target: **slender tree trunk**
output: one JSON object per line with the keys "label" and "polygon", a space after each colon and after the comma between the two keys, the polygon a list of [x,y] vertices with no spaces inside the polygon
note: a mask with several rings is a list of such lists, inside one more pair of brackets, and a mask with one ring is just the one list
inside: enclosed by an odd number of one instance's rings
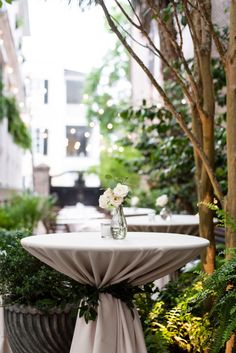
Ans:
{"label": "slender tree trunk", "polygon": [[[232,217],[236,220],[236,0],[231,0],[230,13],[230,37],[229,44],[226,67],[227,91],[227,155],[228,177],[228,191],[226,205],[227,210]],[[226,237],[226,244],[228,248],[236,247],[236,234],[231,230],[227,228]]]}
{"label": "slender tree trunk", "polygon": [[235,352],[236,343],[235,340],[235,335],[236,334],[232,335],[228,342],[227,341],[226,346],[225,353],[231,353]]}
{"label": "slender tree trunk", "polygon": [[[230,23],[229,36],[230,34],[226,65],[227,93],[227,155],[228,177],[228,190],[226,202],[225,204],[226,210],[235,220],[236,218],[236,0],[231,0],[230,9]],[[236,234],[230,229],[226,229],[226,248],[236,248]],[[225,353],[230,353],[235,352],[236,348],[236,338],[234,333],[227,343]]]}
{"label": "slender tree trunk", "polygon": [[[192,110],[193,114],[193,131],[201,143],[204,151],[207,156],[211,166],[214,170],[214,124],[215,104],[214,97],[213,80],[211,72],[211,35],[205,22],[196,11],[195,15],[196,33],[198,38],[199,44],[195,53],[195,63],[198,65],[196,70],[199,77],[199,85],[202,92],[202,106],[205,114]],[[210,245],[205,251],[202,256],[203,270],[208,273],[212,273],[215,268],[215,244],[214,233],[213,216],[212,211],[204,205],[200,203],[199,207],[200,225],[200,236],[209,240]],[[198,201],[208,203],[213,201],[213,189],[207,173],[196,152],[195,153],[196,177],[197,181],[198,197]],[[210,0],[204,1],[209,15],[211,14],[211,4]]]}
{"label": "slender tree trunk", "polygon": [[[178,56],[172,45],[168,36],[166,32],[161,25],[160,23],[158,26],[158,31],[160,43],[160,50],[163,54],[164,52],[165,57],[168,61],[173,63],[177,61],[178,60]],[[161,61],[162,71],[162,73],[164,81],[165,81],[174,77],[171,74],[163,61]],[[171,15],[166,24],[169,30],[172,34],[175,39],[177,35],[175,28],[173,17]],[[171,1],[169,0],[159,0],[159,5],[158,3],[159,11],[161,11],[167,7]]]}

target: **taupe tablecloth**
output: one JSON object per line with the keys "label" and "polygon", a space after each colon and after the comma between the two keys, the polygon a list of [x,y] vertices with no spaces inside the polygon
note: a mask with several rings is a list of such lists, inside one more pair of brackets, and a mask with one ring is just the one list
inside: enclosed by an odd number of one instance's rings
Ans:
{"label": "taupe tablecloth", "polygon": [[[200,253],[202,249],[209,244],[207,240],[192,236],[162,233],[130,233],[125,240],[102,239],[99,233],[71,233],[67,234],[53,234],[29,237],[22,240],[22,246],[33,255],[57,270],[84,284],[90,284],[98,287],[117,283],[126,280],[135,285],[139,285],[153,281],[177,269]],[[96,321],[86,324],[83,318],[77,318],[75,330],[70,353],[146,353],[145,345],[140,321],[136,309],[134,320],[126,304],[108,294],[101,294],[98,309],[98,316]]]}

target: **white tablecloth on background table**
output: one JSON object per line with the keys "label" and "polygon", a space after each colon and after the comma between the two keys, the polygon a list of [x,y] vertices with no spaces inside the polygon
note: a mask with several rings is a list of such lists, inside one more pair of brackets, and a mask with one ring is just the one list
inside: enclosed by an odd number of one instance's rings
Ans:
{"label": "white tablecloth on background table", "polygon": [[105,214],[97,210],[96,207],[90,206],[85,206],[81,204],[78,206],[70,206],[62,208],[59,212],[57,217],[57,221],[62,222],[66,220],[80,220],[97,219],[104,218]]}
{"label": "white tablecloth on background table", "polygon": [[133,207],[123,207],[123,211],[125,216],[127,217],[134,216],[143,216],[147,215],[151,212],[155,212],[155,210],[150,208],[146,208],[138,207],[139,208]]}
{"label": "white tablecloth on background table", "polygon": [[[134,285],[139,285],[153,281],[175,270],[200,254],[201,250],[210,244],[207,240],[192,236],[163,233],[128,233],[126,240],[102,239],[99,233],[68,233],[66,234],[52,234],[28,237],[22,240],[23,247],[32,254],[50,266],[83,284],[88,284],[98,287],[105,286],[121,282],[125,280],[130,282]],[[105,293],[100,295],[97,320],[86,324],[84,318],[77,318],[71,349],[69,353],[146,353],[146,349],[141,325],[137,311],[134,309],[134,319],[125,303]]]}
{"label": "white tablecloth on background table", "polygon": [[164,232],[184,234],[199,235],[199,215],[181,215],[173,214],[168,220],[164,220],[158,215],[156,215],[154,220],[150,221],[149,216],[145,216],[127,217],[128,230],[132,232]]}
{"label": "white tablecloth on background table", "polygon": [[[199,235],[199,215],[172,215],[171,220],[163,220],[159,215],[155,216],[155,220],[150,222],[148,214],[145,216],[132,216],[126,217],[129,232],[165,232],[183,234]],[[71,232],[84,231],[93,232],[100,231],[102,222],[107,221],[104,219],[91,219],[86,221],[79,219],[67,219],[66,224]]]}

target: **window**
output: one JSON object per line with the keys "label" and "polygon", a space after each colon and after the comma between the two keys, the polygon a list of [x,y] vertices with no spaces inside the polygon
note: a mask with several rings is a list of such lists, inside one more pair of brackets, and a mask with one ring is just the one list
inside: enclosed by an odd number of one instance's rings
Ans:
{"label": "window", "polygon": [[47,155],[48,153],[48,129],[43,129],[37,128],[35,131],[35,147],[36,153],[43,155]]}
{"label": "window", "polygon": [[31,88],[30,90],[32,91],[35,104],[39,105],[48,104],[49,102],[49,80],[47,79],[40,78],[36,78],[32,80]]}
{"label": "window", "polygon": [[67,148],[67,156],[70,157],[75,157],[79,156],[82,157],[87,155],[88,146],[88,142],[90,135],[90,130],[88,127],[84,126],[67,126],[66,128]]}
{"label": "window", "polygon": [[82,100],[82,96],[83,86],[82,82],[77,80],[66,80],[66,94],[67,104],[80,104]]}
{"label": "window", "polygon": [[48,104],[48,80],[44,80],[44,104]]}
{"label": "window", "polygon": [[47,155],[48,153],[48,129],[45,129],[42,135],[43,141],[43,155]]}

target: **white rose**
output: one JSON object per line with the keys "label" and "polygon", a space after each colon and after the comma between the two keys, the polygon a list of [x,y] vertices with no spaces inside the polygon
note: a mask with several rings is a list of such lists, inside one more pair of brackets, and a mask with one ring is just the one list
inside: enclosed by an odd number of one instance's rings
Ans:
{"label": "white rose", "polygon": [[164,194],[164,195],[161,196],[156,199],[156,206],[163,207],[168,203],[168,196]]}
{"label": "white rose", "polygon": [[120,206],[123,202],[124,201],[123,197],[120,197],[116,195],[113,193],[112,197],[110,199],[110,204],[115,207],[116,207]]}
{"label": "white rose", "polygon": [[129,189],[127,185],[122,184],[118,183],[116,187],[113,190],[114,195],[119,197],[122,198],[126,197],[129,191]]}
{"label": "white rose", "polygon": [[100,196],[99,199],[99,207],[104,208],[102,209],[106,209],[108,208],[110,204],[109,202],[110,202],[109,198],[105,195],[104,194]]}
{"label": "white rose", "polygon": [[136,196],[135,196],[131,198],[130,203],[132,207],[138,206],[137,205],[139,202],[139,198]]}
{"label": "white rose", "polygon": [[111,188],[109,188],[102,194],[109,199],[113,196],[113,190],[112,192]]}

